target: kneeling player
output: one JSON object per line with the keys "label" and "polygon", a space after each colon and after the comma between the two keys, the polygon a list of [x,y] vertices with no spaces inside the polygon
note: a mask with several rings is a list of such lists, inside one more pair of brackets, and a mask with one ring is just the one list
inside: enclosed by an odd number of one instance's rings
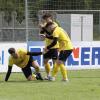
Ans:
{"label": "kneeling player", "polygon": [[[40,80],[44,80],[43,79],[39,71],[39,67],[38,63],[34,60],[33,59],[32,55],[33,56],[37,56],[42,54],[42,52],[28,52],[27,50],[21,49],[15,50],[15,48],[10,48],[8,51],[10,55],[9,60],[8,69],[5,79],[5,81],[8,81],[10,75],[12,70],[13,64],[14,64],[21,68],[22,70],[22,71],[27,79],[27,80],[32,81],[30,80],[35,80],[35,78]],[[31,68],[31,66],[35,68],[36,73],[36,77],[32,76],[32,72],[30,66]]]}

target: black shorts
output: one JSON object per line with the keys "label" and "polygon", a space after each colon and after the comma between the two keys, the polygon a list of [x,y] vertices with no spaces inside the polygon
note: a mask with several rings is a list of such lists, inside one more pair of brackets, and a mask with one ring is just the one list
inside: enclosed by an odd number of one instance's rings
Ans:
{"label": "black shorts", "polygon": [[74,50],[62,50],[64,51],[60,51],[59,57],[59,61],[60,60],[65,62],[72,52]]}
{"label": "black shorts", "polygon": [[23,72],[26,78],[27,78],[31,75],[32,75],[31,67],[32,65],[33,60],[34,61],[32,56],[30,56],[28,64],[23,68],[22,69]]}
{"label": "black shorts", "polygon": [[58,57],[58,49],[50,49],[48,52],[43,55],[43,58],[46,59],[52,59],[56,60]]}

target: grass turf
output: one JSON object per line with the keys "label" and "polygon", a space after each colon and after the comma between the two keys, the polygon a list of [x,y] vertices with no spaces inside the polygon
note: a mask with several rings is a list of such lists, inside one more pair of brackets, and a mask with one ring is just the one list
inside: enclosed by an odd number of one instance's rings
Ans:
{"label": "grass turf", "polygon": [[[83,70],[81,71],[69,71],[68,76],[69,74],[69,81],[68,83],[64,82],[61,81],[61,75],[62,74],[58,73],[57,78],[55,82],[43,81],[27,81],[23,75],[22,73],[12,73],[10,77],[8,82],[4,82],[3,80],[5,76],[5,73],[1,74],[0,75],[0,100],[100,100],[100,70]],[[44,72],[43,75],[44,76],[45,76]]]}

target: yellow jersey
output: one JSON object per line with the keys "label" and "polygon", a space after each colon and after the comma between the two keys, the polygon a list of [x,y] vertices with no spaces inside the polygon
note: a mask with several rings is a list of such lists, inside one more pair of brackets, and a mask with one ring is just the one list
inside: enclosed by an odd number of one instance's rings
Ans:
{"label": "yellow jersey", "polygon": [[58,28],[57,26],[53,32],[53,37],[57,37],[58,38],[59,46],[59,50],[69,50],[73,49],[73,46],[71,41],[67,33],[68,32],[65,32],[63,28],[59,27]]}
{"label": "yellow jersey", "polygon": [[[46,47],[50,45],[53,41],[52,39],[45,38],[45,45]],[[57,44],[50,49],[59,48],[59,43],[57,41]],[[52,22],[54,23],[57,28],[58,26],[59,25],[55,22]]]}
{"label": "yellow jersey", "polygon": [[27,55],[27,50],[23,49],[19,49],[17,50],[18,58],[14,58],[10,55],[8,64],[9,66],[13,66],[14,63],[16,65],[21,68],[27,67],[25,66],[28,64],[29,58],[31,56]]}

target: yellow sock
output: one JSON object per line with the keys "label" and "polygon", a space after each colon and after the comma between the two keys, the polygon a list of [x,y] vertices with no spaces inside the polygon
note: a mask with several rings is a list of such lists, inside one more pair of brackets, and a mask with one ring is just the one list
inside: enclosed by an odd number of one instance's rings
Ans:
{"label": "yellow sock", "polygon": [[37,72],[38,74],[40,70],[39,67],[35,67],[36,74]]}
{"label": "yellow sock", "polygon": [[51,64],[47,63],[45,64],[44,64],[47,75],[51,74],[50,73],[50,65]]}
{"label": "yellow sock", "polygon": [[36,80],[36,75],[32,73],[32,76],[33,80]]}
{"label": "yellow sock", "polygon": [[52,73],[52,77],[56,77],[57,73],[59,69],[59,66],[57,66],[56,62],[53,67]]}
{"label": "yellow sock", "polygon": [[35,77],[37,76],[33,73],[32,72],[32,77],[36,78]]}
{"label": "yellow sock", "polygon": [[63,65],[65,64],[60,64],[59,67],[60,65],[61,74],[62,72],[63,79],[67,79],[68,77],[67,78],[67,73],[66,66]]}

